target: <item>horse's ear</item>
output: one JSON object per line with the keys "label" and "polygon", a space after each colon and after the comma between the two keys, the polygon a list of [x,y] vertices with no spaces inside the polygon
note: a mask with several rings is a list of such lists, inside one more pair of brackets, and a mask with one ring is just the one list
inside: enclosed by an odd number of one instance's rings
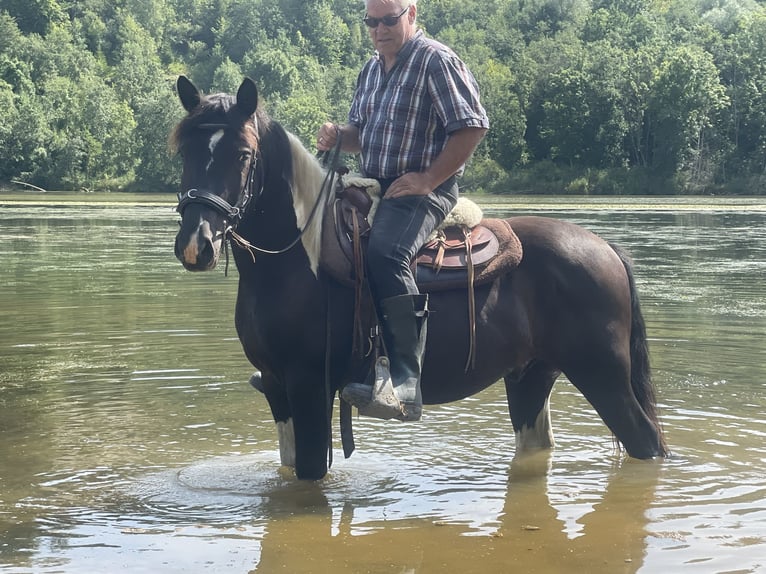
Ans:
{"label": "horse's ear", "polygon": [[192,112],[200,104],[202,96],[200,92],[197,88],[187,77],[182,75],[177,79],[177,89],[179,97],[183,106],[187,112]]}
{"label": "horse's ear", "polygon": [[250,117],[255,113],[258,102],[258,93],[257,88],[253,80],[246,77],[241,84],[237,92],[237,107],[245,117]]}

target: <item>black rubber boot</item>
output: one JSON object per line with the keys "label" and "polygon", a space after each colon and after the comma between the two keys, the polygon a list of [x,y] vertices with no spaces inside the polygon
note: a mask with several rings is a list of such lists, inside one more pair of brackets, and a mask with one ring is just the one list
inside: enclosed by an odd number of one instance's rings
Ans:
{"label": "black rubber boot", "polygon": [[394,418],[404,421],[418,421],[422,413],[422,399],[420,381],[427,332],[428,298],[426,294],[394,296],[380,301],[382,334],[388,356],[379,358],[375,365],[375,381],[373,385],[352,383],[343,388],[342,397],[351,404],[357,407],[361,415],[384,419]]}

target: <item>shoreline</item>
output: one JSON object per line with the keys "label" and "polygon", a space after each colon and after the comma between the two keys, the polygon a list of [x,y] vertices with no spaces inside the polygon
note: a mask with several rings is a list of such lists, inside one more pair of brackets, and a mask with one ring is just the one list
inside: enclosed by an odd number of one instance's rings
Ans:
{"label": "shoreline", "polygon": [[[651,211],[733,211],[766,212],[766,196],[573,196],[507,195],[501,196],[464,194],[485,210],[504,209],[515,207],[536,211],[582,210],[610,210],[619,211],[628,210]],[[175,207],[176,199],[173,193],[45,192],[14,192],[0,191],[0,206],[7,207],[102,207],[114,205],[129,207]]]}

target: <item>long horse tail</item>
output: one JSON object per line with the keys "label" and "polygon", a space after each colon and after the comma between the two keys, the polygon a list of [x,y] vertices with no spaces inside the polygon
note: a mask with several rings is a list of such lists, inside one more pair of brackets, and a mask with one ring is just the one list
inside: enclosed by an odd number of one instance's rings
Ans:
{"label": "long horse tail", "polygon": [[631,386],[634,394],[641,407],[658,432],[661,455],[666,456],[668,451],[657,407],[655,390],[652,380],[645,321],[642,313],[637,289],[633,272],[633,262],[629,255],[621,248],[610,243],[610,247],[614,250],[622,262],[628,278],[631,302],[631,321],[630,344],[631,372]]}

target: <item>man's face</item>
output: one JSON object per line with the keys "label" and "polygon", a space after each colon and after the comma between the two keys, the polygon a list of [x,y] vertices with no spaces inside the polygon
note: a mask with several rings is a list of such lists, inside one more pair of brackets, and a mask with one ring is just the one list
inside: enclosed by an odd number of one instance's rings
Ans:
{"label": "man's face", "polygon": [[392,62],[401,48],[415,33],[415,24],[416,6],[404,4],[399,0],[370,0],[367,9],[367,17],[380,20],[385,17],[395,17],[401,15],[392,26],[386,26],[383,22],[379,22],[374,28],[368,28],[374,46],[387,62]]}

